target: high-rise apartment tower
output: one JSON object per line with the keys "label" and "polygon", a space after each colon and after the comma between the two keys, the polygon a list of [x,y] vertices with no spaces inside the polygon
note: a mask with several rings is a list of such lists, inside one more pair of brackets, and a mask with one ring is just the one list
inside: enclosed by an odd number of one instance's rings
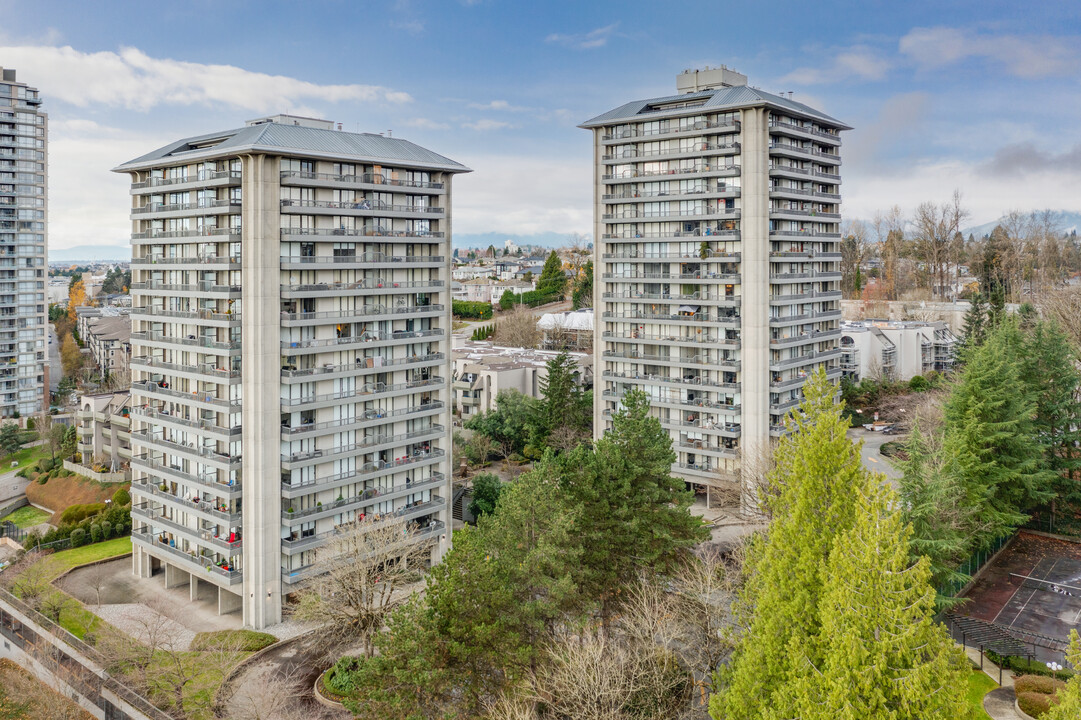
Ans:
{"label": "high-rise apartment tower", "polygon": [[435,561],[449,545],[450,455],[449,443],[451,179],[466,167],[402,139],[337,131],[331,122],[285,116],[250,121],[246,127],[177,141],[116,168],[131,175],[133,243],[132,423],[133,571],[144,578],[162,570],[166,586],[188,585],[194,600],[209,584],[223,613],[241,608],[245,625],[262,628],[280,621],[282,598],[310,575],[316,550],[344,526],[403,518],[417,529],[417,541],[432,542]]}
{"label": "high-rise apartment tower", "polygon": [[651,396],[654,413],[670,433],[678,458],[672,471],[705,492],[741,487],[740,497],[748,503],[749,482],[771,438],[784,432],[784,415],[801,400],[802,386],[813,369],[824,365],[830,378],[840,378],[839,320],[840,131],[850,129],[842,123],[793,99],[748,87],[746,76],[723,67],[683,72],[677,79],[677,95],[630,102],[580,125],[594,133],[595,341],[595,430],[599,436],[611,424],[610,415],[627,388],[640,388]]}
{"label": "high-rise apartment tower", "polygon": [[46,113],[42,112],[38,90],[16,80],[16,70],[0,68],[0,418],[27,416],[44,411],[48,379],[46,326],[47,234],[48,121]]}

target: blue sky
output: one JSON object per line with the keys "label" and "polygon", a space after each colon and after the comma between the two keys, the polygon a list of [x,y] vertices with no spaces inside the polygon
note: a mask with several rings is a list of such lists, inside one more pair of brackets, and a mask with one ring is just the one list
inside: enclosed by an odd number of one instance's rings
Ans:
{"label": "blue sky", "polygon": [[126,245],[128,200],[125,180],[108,169],[180,136],[234,127],[253,117],[289,110],[340,121],[346,130],[395,133],[469,165],[475,172],[458,180],[454,195],[456,235],[591,232],[590,137],[576,124],[631,99],[672,93],[675,75],[684,68],[727,63],[766,91],[788,91],[855,127],[844,139],[844,214],[864,219],[895,204],[910,212],[922,200],[945,201],[954,188],[961,189],[974,226],[1014,209],[1081,209],[1081,2],[951,2],[605,2],[441,0],[263,2],[191,0],[181,3],[0,1],[0,63],[40,89],[51,118],[51,246]]}

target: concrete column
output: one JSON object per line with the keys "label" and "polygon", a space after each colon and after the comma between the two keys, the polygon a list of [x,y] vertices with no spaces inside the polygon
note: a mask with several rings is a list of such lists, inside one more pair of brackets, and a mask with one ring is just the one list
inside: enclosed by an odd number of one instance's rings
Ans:
{"label": "concrete column", "polygon": [[245,599],[234,593],[218,586],[218,615],[223,615],[228,614],[242,610],[242,606],[246,606]]}
{"label": "concrete column", "polygon": [[132,556],[132,571],[135,576],[142,578],[150,578],[152,574],[150,555],[142,548],[134,544]]}
{"label": "concrete column", "polygon": [[[741,312],[741,451],[744,458],[757,458],[767,450],[769,441],[769,300],[770,296],[769,271],[769,152],[767,111],[763,108],[742,109],[741,155],[741,288],[742,297]],[[746,471],[743,476],[742,510],[745,514],[758,506],[754,499],[747,494],[752,489]]]}
{"label": "concrete column", "polygon": [[[280,456],[280,286],[280,167],[278,158],[264,155],[251,155],[243,157],[242,260],[242,341],[243,555],[243,623],[259,630],[281,621],[280,539],[281,535]],[[228,604],[227,613],[236,608],[222,600],[223,595],[236,596],[219,590],[219,613]]]}
{"label": "concrete column", "polygon": [[165,587],[168,589],[179,587],[189,584],[191,577],[190,573],[183,570],[170,563],[165,563]]}
{"label": "concrete column", "polygon": [[440,534],[431,554],[431,564],[439,563],[451,547],[451,534],[453,515],[451,504],[453,497],[453,476],[455,469],[453,465],[453,406],[450,385],[453,374],[452,341],[451,336],[453,325],[451,291],[451,276],[453,248],[452,243],[452,174],[443,173],[446,192],[444,199],[444,219],[439,223],[444,236],[437,253],[445,257],[445,261],[440,278],[445,282],[440,301],[446,306],[443,315],[435,320],[444,329],[444,339],[438,343],[439,351],[447,355],[443,365],[433,368],[433,374],[438,374],[446,378],[446,384],[433,394],[433,399],[444,401],[445,411],[432,421],[442,423],[446,429],[446,435],[432,446],[442,448],[445,452],[444,459],[432,469],[444,474],[445,484],[433,491],[446,499],[446,506],[437,516],[444,524],[446,531]]}
{"label": "concrete column", "polygon": [[195,575],[191,573],[190,577],[189,592],[189,598],[191,602],[195,602],[198,600],[199,590],[199,581]]}

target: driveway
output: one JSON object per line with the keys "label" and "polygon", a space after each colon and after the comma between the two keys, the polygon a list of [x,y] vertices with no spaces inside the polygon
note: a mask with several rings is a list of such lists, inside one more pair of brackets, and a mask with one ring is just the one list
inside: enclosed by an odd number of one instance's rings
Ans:
{"label": "driveway", "polygon": [[900,439],[898,435],[886,435],[881,432],[868,431],[861,428],[853,428],[848,431],[849,438],[854,442],[863,441],[861,455],[864,467],[875,472],[883,473],[892,484],[896,485],[896,481],[902,477],[901,471],[894,466],[889,459],[882,455],[880,451],[881,446],[887,442]]}

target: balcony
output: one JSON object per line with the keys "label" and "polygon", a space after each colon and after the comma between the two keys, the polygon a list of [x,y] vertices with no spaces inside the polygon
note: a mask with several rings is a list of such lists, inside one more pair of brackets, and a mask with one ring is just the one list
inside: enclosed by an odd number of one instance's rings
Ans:
{"label": "balcony", "polygon": [[433,473],[431,477],[408,483],[402,483],[388,487],[367,489],[359,495],[346,498],[342,497],[327,503],[320,503],[314,506],[295,511],[292,507],[283,508],[281,515],[282,521],[288,523],[298,520],[318,519],[379,502],[386,502],[425,489],[435,488],[446,483],[446,476],[441,473]]}
{"label": "balcony", "polygon": [[426,355],[405,357],[401,358],[386,360],[378,367],[369,367],[360,359],[353,363],[346,363],[337,365],[329,364],[318,367],[297,369],[291,368],[282,368],[282,379],[305,378],[323,375],[333,376],[338,374],[349,375],[365,374],[373,370],[378,371],[388,367],[403,367],[429,365],[444,361],[447,356],[443,353],[431,353]]}
{"label": "balcony", "polygon": [[214,172],[200,172],[195,177],[165,178],[151,178],[146,181],[131,183],[131,191],[151,189],[161,187],[169,187],[175,190],[181,190],[180,186],[203,187],[202,183],[218,185],[239,185],[241,181],[241,171],[218,171]]}
{"label": "balcony", "polygon": [[361,416],[317,423],[310,423],[293,426],[282,426],[281,433],[283,441],[287,442],[294,439],[300,439],[296,436],[311,434],[327,434],[320,431],[330,430],[341,431],[394,422],[394,418],[401,418],[434,414],[445,407],[444,403],[439,401],[391,411],[367,410]]}
{"label": "balcony", "polygon": [[134,394],[148,396],[156,399],[167,400],[179,400],[186,403],[203,404],[220,409],[224,412],[240,412],[242,405],[240,400],[234,400],[220,399],[205,392],[182,392],[162,387],[158,383],[147,381],[133,382],[130,386]]}
{"label": "balcony", "polygon": [[670,179],[676,179],[691,178],[696,176],[716,174],[718,176],[738,176],[740,172],[740,165],[735,163],[725,163],[697,163],[691,167],[649,171],[631,169],[619,174],[608,174],[602,175],[602,180],[611,183],[628,182],[638,178],[666,176]]}
{"label": "balcony", "polygon": [[198,379],[208,378],[214,381],[229,384],[234,384],[240,380],[241,374],[239,369],[232,370],[209,363],[204,363],[196,365],[167,362],[144,356],[131,358],[130,364],[132,368],[138,368],[153,372],[154,371],[178,375],[183,377],[192,376],[188,379]]}
{"label": "balcony", "polygon": [[185,456],[198,462],[215,463],[219,468],[229,470],[238,469],[241,465],[241,456],[234,457],[209,448],[196,447],[194,443],[183,444],[163,439],[145,430],[131,432],[131,440],[151,449],[156,448],[161,451]]}
{"label": "balcony", "polygon": [[721,445],[709,443],[707,440],[688,439],[684,439],[673,443],[673,447],[680,449],[697,453],[703,452],[712,454],[726,458],[738,458],[739,454],[737,449]]}
{"label": "balcony", "polygon": [[358,345],[369,345],[377,347],[418,340],[442,338],[445,334],[443,329],[433,329],[420,331],[398,331],[386,333],[368,332],[355,336],[280,342],[280,347],[284,355],[293,355],[302,354],[306,351],[320,352],[330,348],[348,347]]}
{"label": "balcony", "polygon": [[678,385],[715,388],[730,390],[739,390],[739,383],[727,383],[720,380],[690,375],[684,377],[655,375],[646,373],[632,372],[627,373],[611,371],[605,371],[601,377],[608,380],[620,380],[631,383],[640,384],[647,384],[653,382],[660,382]]}
{"label": "balcony", "polygon": [[[841,349],[836,347],[826,350],[807,352],[796,357],[784,358],[777,360],[771,360],[769,367],[770,371],[779,371],[785,368],[805,365],[813,363],[818,364],[830,359],[839,358],[841,353]],[[837,330],[838,336],[841,331]]]}
{"label": "balcony", "polygon": [[441,377],[434,377],[429,379],[394,384],[376,383],[368,383],[353,390],[327,394],[311,395],[295,398],[282,398],[281,405],[284,412],[293,412],[309,406],[325,403],[335,404],[344,399],[355,399],[363,401],[367,401],[404,391],[409,392],[417,391],[427,388],[442,388],[445,384],[445,379]]}
{"label": "balcony", "polygon": [[602,253],[602,259],[609,260],[627,260],[639,262],[655,262],[659,260],[691,262],[716,261],[727,262],[739,262],[741,258],[741,253],[709,250],[704,253],[699,252],[691,253],[640,253],[633,251],[626,251],[619,253]]}
{"label": "balcony", "polygon": [[659,231],[626,231],[620,234],[610,233],[602,233],[602,239],[609,240],[632,240],[658,238],[673,239],[711,237],[718,237],[726,240],[739,239],[741,232],[737,229],[726,229],[704,228],[688,231],[669,232]]}
{"label": "balcony", "polygon": [[427,267],[437,267],[445,263],[444,256],[432,255],[410,256],[398,256],[375,252],[369,252],[356,255],[334,256],[281,256],[280,261],[281,265],[286,268],[292,265],[297,265],[304,269],[314,265],[324,265],[339,269],[343,269],[350,265],[364,266],[383,264],[394,266],[401,265],[411,265]]}
{"label": "balcony", "polygon": [[158,421],[156,424],[167,424],[200,431],[210,434],[217,435],[223,438],[238,438],[242,433],[242,426],[225,427],[219,426],[209,420],[197,420],[187,419],[165,412],[147,408],[135,407],[131,414]]}
{"label": "balcony", "polygon": [[[133,489],[140,495],[144,497],[152,497],[163,503],[170,503],[182,511],[204,516],[212,521],[219,521],[230,527],[240,526],[241,518],[240,511],[230,511],[227,502],[209,502],[203,499],[195,501],[175,495],[167,490],[162,490],[159,484],[152,483],[145,480],[133,483]],[[223,546],[239,549],[239,541],[231,543],[220,541]]]}
{"label": "balcony", "polygon": [[305,212],[309,210],[334,210],[330,213],[315,213],[313,214],[348,215],[368,215],[417,217],[440,216],[444,215],[444,208],[440,207],[408,205],[398,205],[363,199],[354,202],[281,199],[280,203],[283,211],[288,212],[295,208],[300,212]]}
{"label": "balcony", "polygon": [[148,457],[144,454],[132,456],[132,469],[140,469],[155,477],[170,479],[174,481],[208,489],[221,497],[234,498],[239,498],[242,486],[240,482],[222,482],[217,479],[217,472],[203,476],[199,476],[184,472],[180,469]]}
{"label": "balcony", "polygon": [[[291,584],[299,583],[315,574],[320,566],[314,565],[308,565],[303,567],[288,569],[282,568],[282,583]],[[424,527],[415,529],[407,539],[411,542],[419,542],[439,534],[445,531],[445,524],[440,521],[432,521]],[[325,539],[337,531],[332,531],[321,534],[318,544],[322,544]]]}
{"label": "balcony", "polygon": [[337,296],[343,294],[360,294],[366,292],[373,294],[394,294],[399,291],[414,290],[428,292],[434,292],[443,288],[445,284],[439,280],[407,281],[394,281],[382,278],[368,278],[354,282],[341,282],[289,285],[282,285],[280,290],[284,297],[316,297],[320,294],[328,296]]}
{"label": "balcony", "polygon": [[631,292],[618,293],[608,292],[602,294],[602,299],[612,301],[646,301],[669,302],[691,302],[714,303],[726,306],[739,306],[741,302],[741,296],[705,291],[700,291],[688,294]]}
{"label": "balcony", "polygon": [[295,237],[319,239],[324,237],[333,242],[334,238],[347,237],[378,237],[405,238],[419,240],[442,240],[445,236],[444,232],[392,230],[377,228],[346,229],[342,228],[282,228],[280,233],[284,242]]}
{"label": "balcony", "polygon": [[616,342],[659,342],[667,344],[706,344],[722,346],[726,348],[736,349],[740,348],[740,341],[736,339],[730,339],[706,333],[698,333],[691,335],[663,335],[632,331],[628,333],[616,333],[609,331],[605,331],[601,334],[604,339]]}
{"label": "balcony", "polygon": [[320,491],[377,478],[403,470],[417,469],[440,462],[447,456],[442,449],[436,448],[429,451],[418,451],[410,455],[384,462],[380,461],[364,464],[355,470],[318,478],[310,481],[293,484],[286,482],[282,484],[282,496],[290,499]]}
{"label": "balcony", "polygon": [[682,314],[666,314],[636,311],[620,312],[604,312],[601,316],[605,319],[630,320],[661,321],[675,323],[682,323],[705,324],[710,323],[737,326],[741,323],[739,315],[728,315],[720,316],[704,313]]}
{"label": "balcony", "polygon": [[689,126],[682,126],[645,130],[638,128],[627,128],[618,132],[604,135],[601,139],[606,142],[611,141],[619,141],[634,138],[673,135],[694,134],[715,129],[730,129],[739,132],[741,125],[739,120],[715,120],[713,121],[698,121]]}
{"label": "balcony", "polygon": [[319,312],[281,313],[282,325],[286,327],[291,327],[307,324],[320,324],[319,321],[331,321],[335,323],[385,319],[389,317],[399,315],[425,317],[442,314],[446,307],[441,304],[430,304],[428,305],[391,306],[383,305],[367,305],[349,310],[345,310],[334,312]]}
{"label": "balcony", "polygon": [[697,365],[721,367],[727,370],[738,371],[741,363],[737,360],[729,360],[711,356],[707,353],[687,357],[686,356],[657,355],[631,351],[604,350],[603,356],[609,358],[642,361],[649,364],[661,364],[682,367],[690,365]]}
{"label": "balcony", "polygon": [[644,210],[640,211],[625,204],[620,212],[607,213],[602,216],[602,220],[609,221],[643,219],[653,222],[669,218],[686,218],[691,217],[707,219],[738,219],[740,215],[740,208],[711,207],[695,208],[687,210]]}
{"label": "balcony", "polygon": [[310,450],[281,455],[281,460],[286,469],[292,469],[305,465],[319,464],[337,459],[359,455],[380,447],[390,448],[399,445],[425,440],[437,439],[446,433],[443,425],[432,424],[427,427],[409,432],[392,435],[372,435],[359,442],[346,445],[339,445],[332,448]]}
{"label": "balcony", "polygon": [[[167,317],[176,319],[197,321],[200,325],[210,322],[222,324],[217,327],[238,327],[241,321],[240,313],[220,313],[209,310],[189,311],[175,311],[154,307],[132,307],[131,314],[136,316]],[[236,345],[239,349],[239,341]]]}
{"label": "balcony", "polygon": [[240,242],[241,228],[216,228],[203,228],[180,230],[148,230],[131,234],[132,240],[152,240],[156,239],[187,240],[198,240],[209,237],[223,238],[223,241]]}
{"label": "balcony", "polygon": [[615,164],[644,159],[651,161],[696,158],[705,155],[722,155],[739,154],[741,146],[739,142],[712,143],[706,142],[696,142],[684,147],[644,151],[633,148],[602,156],[602,162],[609,164]]}
{"label": "balcony", "polygon": [[[378,519],[365,519],[361,524],[370,523],[372,528],[381,522],[392,520],[402,520],[406,521],[439,511],[445,507],[446,503],[443,498],[433,495],[431,500],[402,508],[391,513],[382,514]],[[307,549],[312,549],[325,543],[328,539],[342,531],[340,527],[314,535],[294,539],[282,539],[281,544],[283,552],[292,555]]]}
{"label": "balcony", "polygon": [[196,293],[200,295],[213,294],[235,299],[240,297],[241,289],[240,285],[219,285],[211,281],[203,281],[193,284],[178,284],[166,283],[156,280],[151,280],[144,282],[132,283],[129,289],[133,292]]}
{"label": "balcony", "polygon": [[241,260],[239,256],[206,256],[176,257],[152,256],[148,255],[141,258],[133,258],[131,262],[132,266],[155,265],[161,265],[176,266],[178,270],[186,266],[196,266],[201,270],[241,270]]}
{"label": "balcony", "polygon": [[740,282],[742,276],[738,273],[705,273],[701,272],[687,273],[643,273],[602,273],[602,279],[613,281],[640,280],[685,280],[718,281],[728,283],[735,283]]}
{"label": "balcony", "polygon": [[201,580],[204,575],[210,575],[212,582],[222,581],[227,586],[236,585],[242,583],[242,571],[234,570],[230,564],[228,569],[217,565],[213,559],[193,552],[186,552],[156,538],[155,534],[144,528],[132,531],[131,537],[135,543],[142,546],[153,555],[160,557],[157,553],[162,552],[166,553],[164,559],[174,562],[183,561],[180,567],[189,571],[193,568],[199,568]]}
{"label": "balcony", "polygon": [[153,216],[172,217],[188,214],[206,215],[239,211],[241,204],[240,200],[229,199],[207,200],[194,202],[171,204],[149,203],[140,207],[131,208],[132,217],[143,215]]}
{"label": "balcony", "polygon": [[[329,186],[348,185],[383,186],[398,187],[422,190],[444,190],[444,183],[406,180],[401,180],[381,174],[367,173],[359,175],[341,175],[337,174],[291,171],[281,171],[280,176],[283,185],[310,185],[314,184]],[[378,187],[374,189],[383,189],[383,187]]]}
{"label": "balcony", "polygon": [[839,146],[842,140],[838,134],[825,131],[812,127],[794,124],[778,120],[771,120],[769,124],[770,131],[775,133],[791,135],[795,137],[804,137],[825,140],[830,144]]}
{"label": "balcony", "polygon": [[[735,403],[712,401],[703,398],[687,399],[683,398],[679,395],[662,394],[658,396],[651,394],[651,403],[673,406],[680,408],[703,408],[733,413],[740,413],[741,405]],[[624,397],[624,393],[619,393],[612,390],[603,390],[602,396],[618,401]]]}
{"label": "balcony", "polygon": [[241,348],[241,341],[226,342],[190,337],[181,337],[165,335],[158,332],[139,332],[131,334],[131,340],[137,343],[137,349],[154,347],[164,349],[168,349],[181,347],[198,348],[209,351],[222,351],[214,354],[238,355]]}

